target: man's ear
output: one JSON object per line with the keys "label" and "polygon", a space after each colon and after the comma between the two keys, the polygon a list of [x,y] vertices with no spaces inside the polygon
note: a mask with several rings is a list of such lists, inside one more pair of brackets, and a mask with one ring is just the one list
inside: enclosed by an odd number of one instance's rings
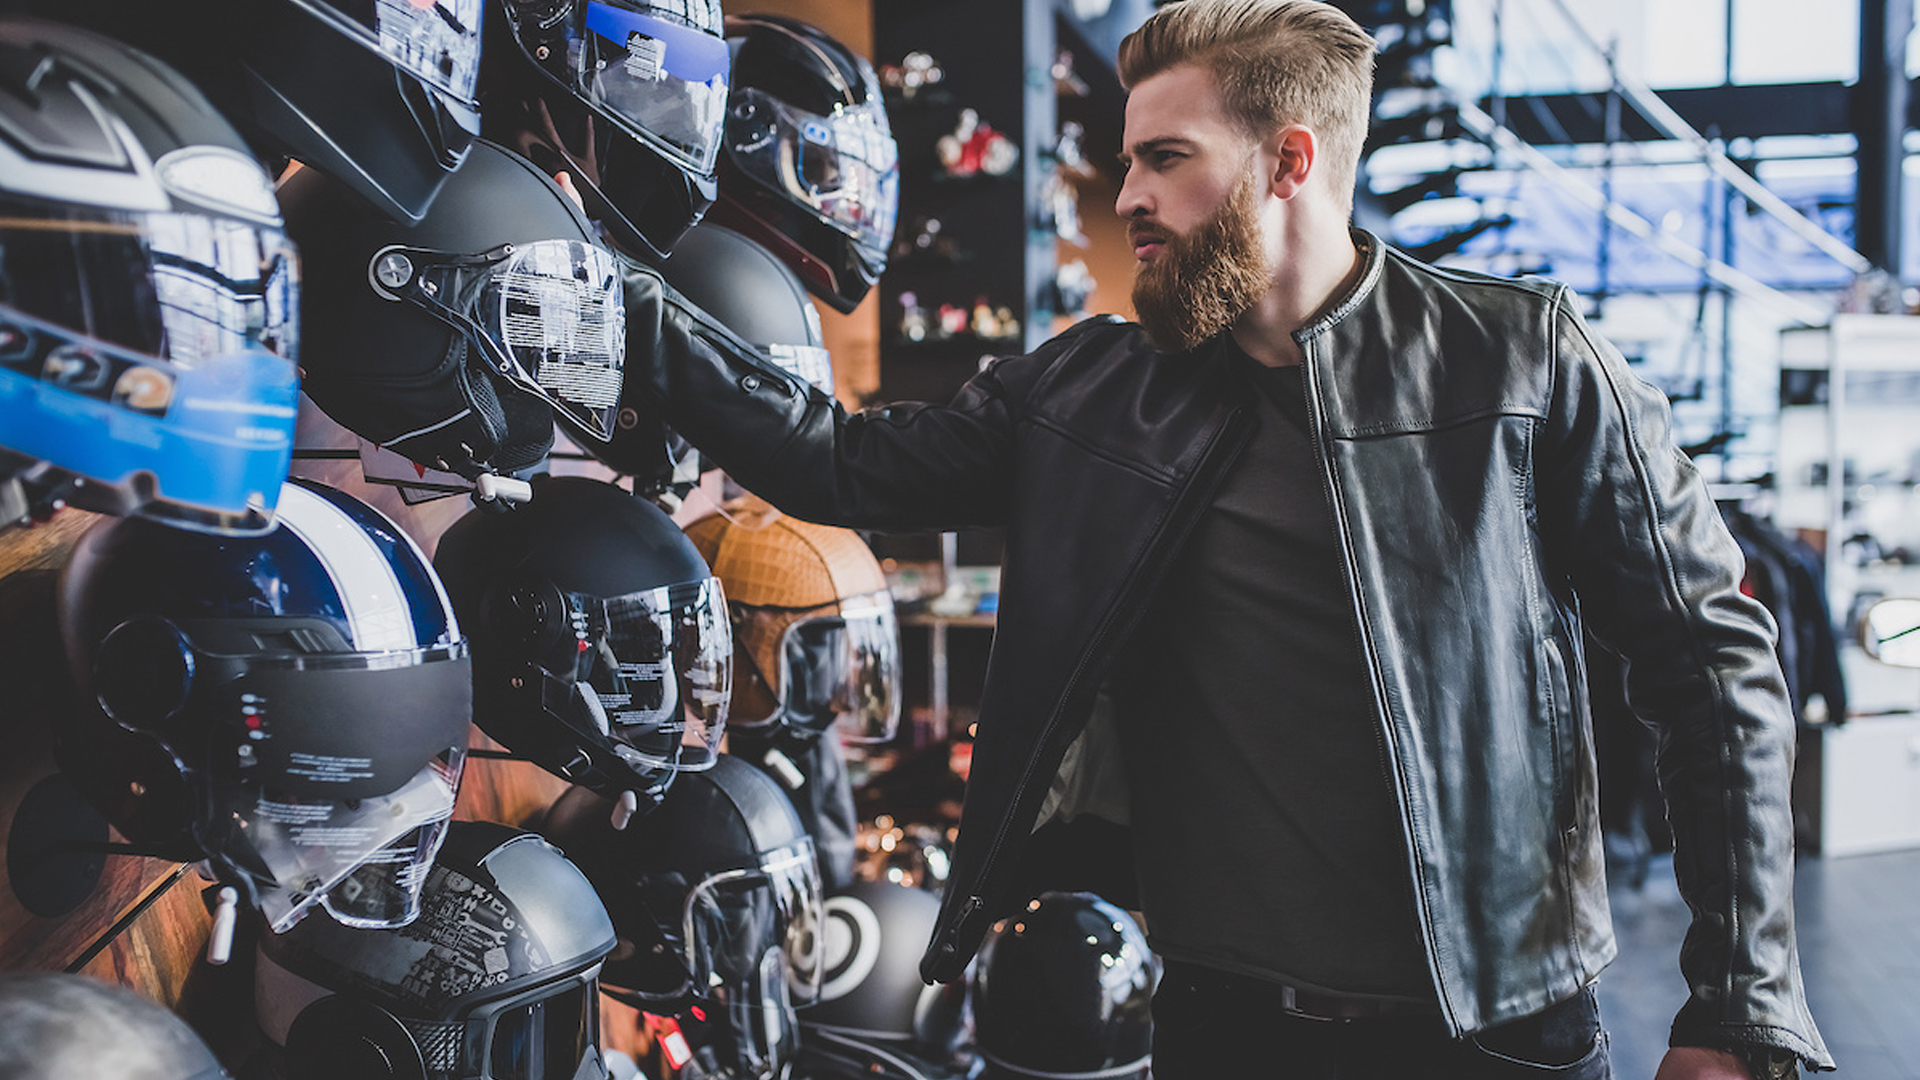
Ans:
{"label": "man's ear", "polygon": [[1318,159],[1318,144],[1316,135],[1310,128],[1296,123],[1281,128],[1270,137],[1267,144],[1270,169],[1269,184],[1272,194],[1281,199],[1291,199],[1303,189],[1312,175]]}

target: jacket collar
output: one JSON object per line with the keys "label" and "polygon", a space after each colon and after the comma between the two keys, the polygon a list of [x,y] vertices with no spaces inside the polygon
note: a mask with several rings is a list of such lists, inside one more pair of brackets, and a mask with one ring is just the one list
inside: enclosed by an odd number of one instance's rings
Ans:
{"label": "jacket collar", "polygon": [[1326,332],[1345,318],[1368,298],[1378,284],[1384,263],[1385,245],[1375,236],[1366,230],[1354,226],[1350,231],[1362,255],[1362,272],[1351,289],[1318,318],[1294,332],[1294,340],[1304,348],[1309,339]]}

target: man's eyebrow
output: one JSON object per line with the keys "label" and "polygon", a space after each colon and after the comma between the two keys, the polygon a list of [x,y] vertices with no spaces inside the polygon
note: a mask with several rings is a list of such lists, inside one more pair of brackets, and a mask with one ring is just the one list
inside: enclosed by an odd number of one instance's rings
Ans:
{"label": "man's eyebrow", "polygon": [[1186,150],[1191,149],[1194,145],[1191,140],[1175,136],[1166,136],[1142,141],[1118,155],[1122,165],[1128,164],[1133,156],[1152,152],[1159,149],[1170,148]]}

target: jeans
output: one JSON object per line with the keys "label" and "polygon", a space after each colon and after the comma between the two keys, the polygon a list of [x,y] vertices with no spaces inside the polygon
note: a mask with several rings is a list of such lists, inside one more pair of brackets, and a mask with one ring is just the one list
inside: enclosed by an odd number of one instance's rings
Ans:
{"label": "jeans", "polygon": [[1156,1080],[1221,1080],[1225,1078],[1282,1078],[1292,1080],[1612,1080],[1607,1044],[1592,986],[1540,1012],[1457,1040],[1449,1037],[1440,1015],[1415,1013],[1345,1020],[1309,1019],[1282,1010],[1278,987],[1185,965],[1170,965],[1153,998],[1153,1075]]}

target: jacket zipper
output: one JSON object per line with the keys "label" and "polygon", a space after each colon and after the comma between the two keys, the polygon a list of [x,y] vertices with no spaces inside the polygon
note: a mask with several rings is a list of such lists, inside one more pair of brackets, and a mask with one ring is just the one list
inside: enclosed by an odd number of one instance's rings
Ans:
{"label": "jacket zipper", "polygon": [[[1243,408],[1234,408],[1213,435],[1185,489],[1177,497],[1161,533],[1150,540],[1145,556],[1137,563],[1134,571],[1122,584],[1119,596],[1094,634],[1092,644],[1073,671],[1059,701],[1042,728],[1036,748],[1046,746],[1059,723],[1065,706],[1095,658],[1104,655],[1116,619],[1124,618],[1124,629],[1130,629],[1145,613],[1134,610],[1127,617],[1116,614],[1135,608],[1136,592],[1152,585],[1164,569],[1165,554],[1177,548],[1197,523],[1199,515],[1191,510],[1198,501],[1211,498],[1225,474],[1224,464],[1237,456],[1251,434]],[[942,930],[937,948],[944,959],[958,953],[958,941],[968,922],[985,907],[984,896],[976,893],[968,895],[956,912],[953,922]],[[990,879],[1014,815],[1007,814],[984,857],[976,879],[983,887]],[[1033,781],[1038,753],[1030,758],[1013,794],[1010,807],[1018,806]]]}
{"label": "jacket zipper", "polygon": [[1438,948],[1424,886],[1423,864],[1412,838],[1411,797],[1386,727],[1391,723],[1378,650],[1370,633],[1357,582],[1356,558],[1349,521],[1337,493],[1338,485],[1326,428],[1325,408],[1320,393],[1319,372],[1312,360],[1317,350],[1313,339],[1303,342],[1306,396],[1315,448],[1320,460],[1323,492],[1332,513],[1358,641],[1364,655],[1375,700],[1377,722],[1373,730],[1377,750],[1396,800],[1404,831],[1405,852],[1412,875],[1412,897],[1424,947],[1441,1006],[1451,1030],[1457,1033],[1461,1027],[1438,968]]}

